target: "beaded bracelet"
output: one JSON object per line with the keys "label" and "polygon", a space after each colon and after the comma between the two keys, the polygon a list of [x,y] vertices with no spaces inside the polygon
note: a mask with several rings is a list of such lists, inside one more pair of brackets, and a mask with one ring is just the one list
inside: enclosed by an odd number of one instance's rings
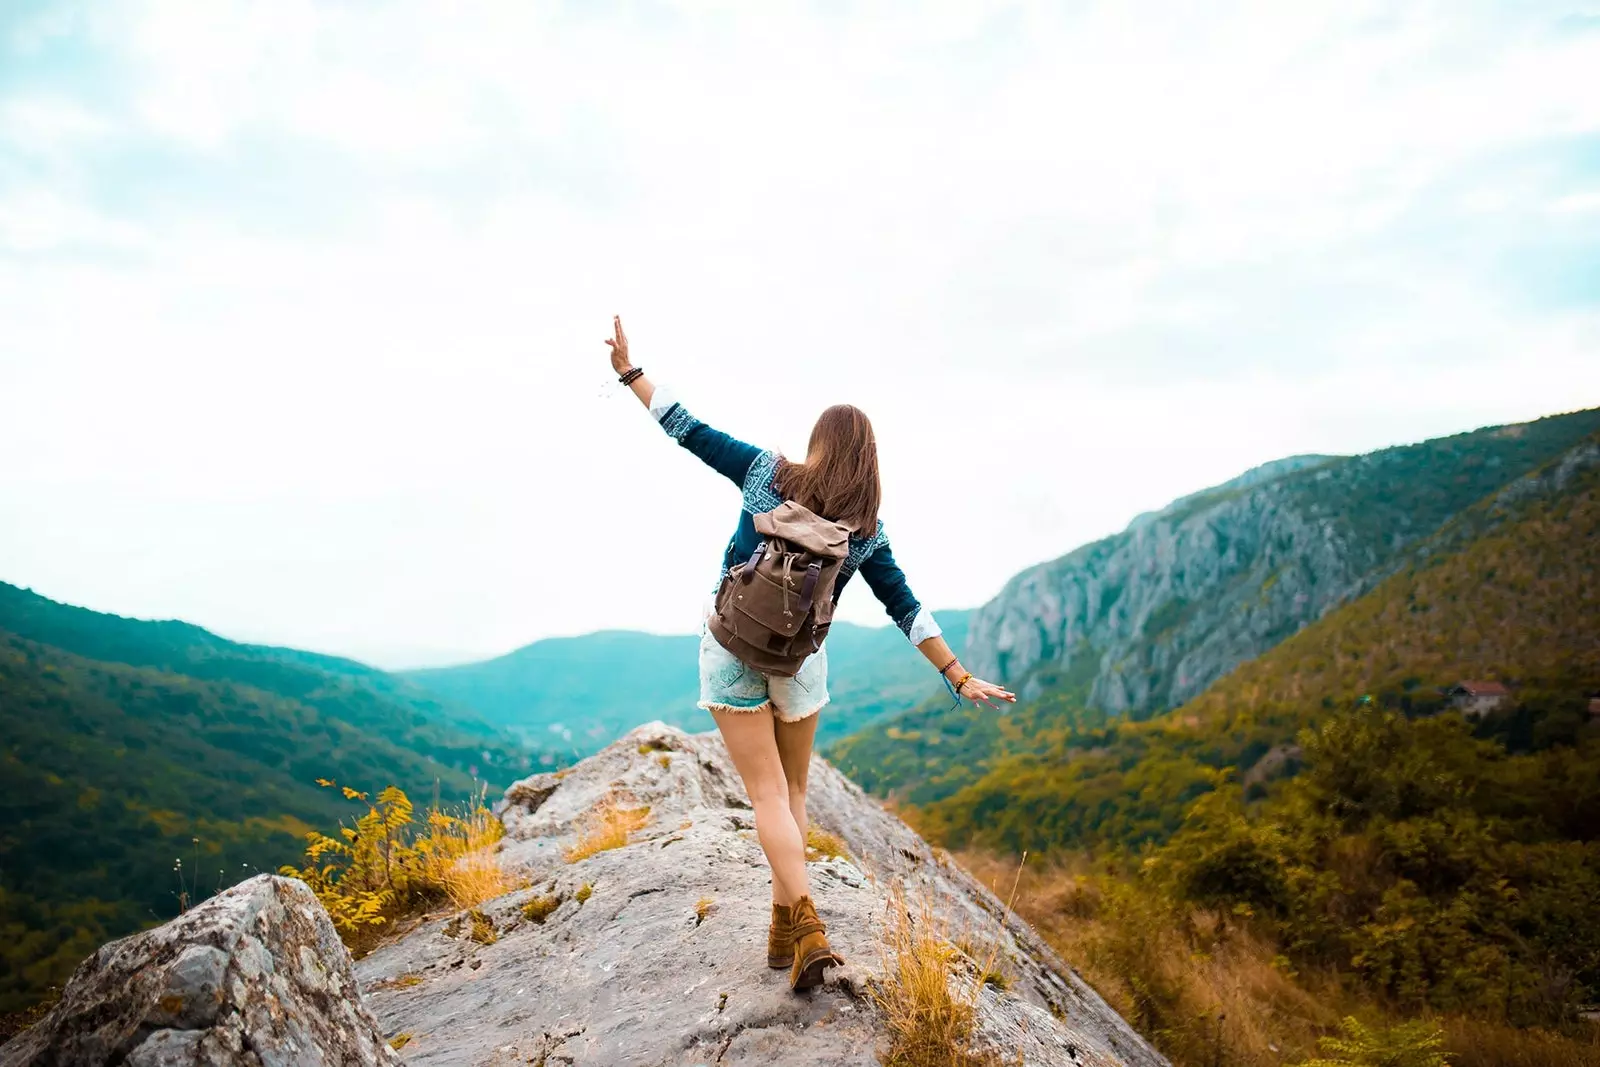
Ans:
{"label": "beaded bracelet", "polygon": [[632,382],[644,374],[640,367],[633,367],[619,377],[619,381],[625,386],[631,386]]}
{"label": "beaded bracelet", "polygon": [[959,662],[959,657],[953,657],[949,662],[939,669],[939,673],[944,676],[948,670]]}
{"label": "beaded bracelet", "polygon": [[954,689],[958,694],[965,684],[975,678],[971,671],[967,671],[958,682],[954,683]]}

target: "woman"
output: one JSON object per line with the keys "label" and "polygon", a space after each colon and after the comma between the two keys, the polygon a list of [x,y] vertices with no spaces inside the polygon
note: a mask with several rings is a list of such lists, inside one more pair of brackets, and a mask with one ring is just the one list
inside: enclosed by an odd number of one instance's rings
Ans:
{"label": "woman", "polygon": [[[700,423],[664,388],[655,387],[631,361],[628,344],[618,316],[609,344],[613,369],[673,439],[742,489],[743,505],[735,533],[724,552],[723,571],[750,557],[762,540],[752,518],[790,500],[850,529],[848,549],[834,585],[835,596],[858,570],[893,620],[959,696],[997,709],[996,701],[1015,702],[1014,694],[965,672],[930,613],[919,605],[894,559],[877,515],[881,491],[875,442],[867,416],[848,404],[828,408],[815,423],[803,464],[747,444]],[[741,663],[705,630],[699,647],[700,706],[712,714],[752,803],[759,840],[772,871],[773,907],[768,949],[769,967],[790,969],[791,987],[799,991],[821,983],[827,966],[844,962],[832,950],[811,898],[805,859],[807,777],[819,710],[827,703],[825,647],[806,658],[796,674],[764,673]]]}

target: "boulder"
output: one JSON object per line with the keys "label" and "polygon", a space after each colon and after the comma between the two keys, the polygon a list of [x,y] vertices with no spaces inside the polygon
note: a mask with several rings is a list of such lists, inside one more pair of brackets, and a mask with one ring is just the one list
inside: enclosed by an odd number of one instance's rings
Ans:
{"label": "boulder", "polygon": [[[950,940],[964,947],[950,973],[951,988],[977,999],[976,1047],[1028,1065],[1157,1067],[1167,1063],[992,893],[819,758],[810,771],[810,820],[843,841],[844,855],[819,857],[810,865],[813,892],[834,944],[850,962],[808,995],[790,992],[786,973],[764,965],[771,883],[747,799],[720,739],[652,722],[566,771],[536,775],[509,789],[499,811],[508,831],[501,858],[524,878],[527,887],[469,912],[435,918],[357,962],[356,972],[385,1031],[410,1035],[402,1053],[407,1063],[435,1065],[536,1064],[554,1065],[807,1064],[816,1067],[876,1064],[888,1047],[887,1031],[870,991],[887,967],[881,933],[899,886],[912,902],[930,901]],[[568,862],[568,850],[607,802],[627,808],[649,808],[648,821],[622,846]],[[1004,988],[979,983],[979,969],[993,954]]]}
{"label": "boulder", "polygon": [[349,956],[322,907],[304,882],[263,874],[228,889],[160,927],[104,945],[78,967],[64,989],[61,1001],[42,1021],[0,1049],[0,1067],[206,1067],[237,1064],[252,1067],[372,1067],[400,1062],[361,999]]}

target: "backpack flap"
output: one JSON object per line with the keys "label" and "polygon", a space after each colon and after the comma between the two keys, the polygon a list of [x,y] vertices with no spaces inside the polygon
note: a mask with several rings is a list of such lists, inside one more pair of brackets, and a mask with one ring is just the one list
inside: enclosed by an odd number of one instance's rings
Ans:
{"label": "backpack flap", "polygon": [[770,512],[756,513],[752,517],[757,532],[770,541],[776,537],[793,547],[827,559],[842,560],[848,553],[849,527],[823,518],[796,502],[786,501]]}

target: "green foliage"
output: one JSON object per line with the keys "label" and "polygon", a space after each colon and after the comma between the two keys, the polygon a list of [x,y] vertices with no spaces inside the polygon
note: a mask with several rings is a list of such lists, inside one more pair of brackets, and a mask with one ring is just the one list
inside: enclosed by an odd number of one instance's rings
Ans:
{"label": "green foliage", "polygon": [[[504,831],[483,806],[481,794],[463,813],[432,809],[421,824],[416,823],[414,806],[404,791],[390,785],[371,802],[367,794],[344,786],[344,798],[366,804],[366,810],[349,826],[341,826],[337,837],[314,831],[307,834],[303,866],[284,865],[279,873],[305,881],[326,909],[342,940],[357,953],[363,952],[398,919],[450,900],[460,906],[475,905],[510,888],[490,853]],[[473,938],[481,939],[482,914],[473,909]],[[326,788],[339,788],[330,780],[319,781]],[[471,862],[481,856],[487,863]]]}
{"label": "green foliage", "polygon": [[[211,692],[265,694],[314,712],[321,722],[384,738],[396,748],[428,758],[468,780],[475,778],[502,787],[531,770],[530,752],[503,732],[440,700],[408,679],[341,658],[290,649],[232,643],[192,624],[175,621],[152,622],[122,618],[56,602],[0,581],[0,631],[93,662],[148,669],[165,678],[180,677]],[[239,749],[252,749],[261,739],[250,733],[225,739]]]}
{"label": "green foliage", "polygon": [[[1582,780],[1579,741],[1596,733],[1586,714],[1586,694],[1600,688],[1600,656],[1593,653],[1592,624],[1600,605],[1600,475],[1575,472],[1556,495],[1525,495],[1512,509],[1487,504],[1461,517],[1436,539],[1433,554],[1229,675],[1177,711],[1146,722],[1119,722],[1091,729],[1055,727],[1029,708],[989,720],[1015,754],[972,765],[956,793],[926,805],[922,828],[956,846],[971,843],[1013,851],[1164,841],[1179,828],[1191,803],[1226,782],[1243,782],[1267,753],[1292,747],[1301,731],[1342,709],[1367,706],[1420,716],[1440,706],[1419,699],[1464,678],[1501,678],[1515,684],[1516,706],[1476,726],[1487,747],[1465,747],[1431,777],[1414,768],[1390,774],[1380,757],[1421,758],[1417,752],[1396,753],[1382,720],[1351,721],[1337,744],[1357,747],[1367,757],[1321,764],[1315,774],[1350,774],[1348,783],[1326,783],[1362,810],[1372,805],[1398,817],[1415,805],[1437,805],[1446,791],[1475,789],[1480,767],[1512,754],[1534,760],[1517,766],[1527,779],[1553,773],[1570,791],[1560,795],[1538,785],[1519,791],[1518,813],[1540,804],[1539,816],[1568,836],[1587,839],[1595,833],[1595,784]],[[1266,794],[1273,780],[1263,773],[1254,780],[1252,798]],[[865,734],[846,744],[852,758],[869,743]]]}
{"label": "green foliage", "polygon": [[[1280,946],[1290,965],[1338,975],[1376,1002],[1400,1011],[1453,1013],[1522,1025],[1554,1025],[1571,1018],[1573,1005],[1600,997],[1600,888],[1600,726],[1587,720],[1586,694],[1600,690],[1600,659],[1592,629],[1600,610],[1600,471],[1572,467],[1456,516],[1406,569],[1228,676],[1184,707],[1150,721],[1031,732],[1033,749],[991,760],[966,786],[916,813],[920,827],[948,844],[1040,852],[1088,846],[1139,857],[1139,879],[1173,906],[1219,914]],[[1461,678],[1497,678],[1511,684],[1515,705],[1480,723],[1440,707],[1439,692]],[[1151,971],[1133,977],[1133,1010],[1173,1024]]]}
{"label": "green foliage", "polygon": [[1299,1067],[1448,1067],[1449,1061],[1443,1050],[1444,1034],[1437,1024],[1421,1020],[1378,1029],[1370,1028],[1352,1016],[1342,1020],[1340,1035],[1321,1038],[1318,1043],[1329,1056],[1304,1061]]}
{"label": "green foliage", "polygon": [[[1411,1010],[1433,1009],[1529,1024],[1559,1021],[1600,986],[1600,931],[1584,918],[1600,912],[1600,844],[1592,838],[1569,840],[1541,814],[1561,791],[1562,782],[1543,778],[1538,756],[1509,756],[1496,744],[1475,739],[1457,716],[1409,721],[1394,711],[1352,711],[1302,735],[1307,769],[1248,815],[1233,794],[1214,793],[1191,807],[1183,829],[1145,861],[1145,872],[1176,899],[1240,915],[1280,942],[1296,962],[1351,974],[1374,996]],[[1572,753],[1575,774],[1600,776],[1600,738]]]}
{"label": "green foliage", "polygon": [[[559,895],[546,894],[536,896],[529,900],[521,909],[522,916],[529,921],[538,924],[543,924],[546,918],[560,906],[562,899]],[[580,904],[587,896],[581,895]]]}
{"label": "green foliage", "polygon": [[[472,765],[503,785],[534,756],[505,738],[429,717],[448,713],[410,684],[346,661],[287,650],[233,644],[187,624],[138,622],[72,608],[0,583],[0,889],[0,1012],[15,1010],[64,980],[78,961],[104,941],[170,918],[182,907],[254,873],[293,860],[313,826],[337,824],[349,805],[314,784],[318,775],[393,782],[412,794],[461,803],[475,794]],[[182,856],[183,883],[173,869]]]}

